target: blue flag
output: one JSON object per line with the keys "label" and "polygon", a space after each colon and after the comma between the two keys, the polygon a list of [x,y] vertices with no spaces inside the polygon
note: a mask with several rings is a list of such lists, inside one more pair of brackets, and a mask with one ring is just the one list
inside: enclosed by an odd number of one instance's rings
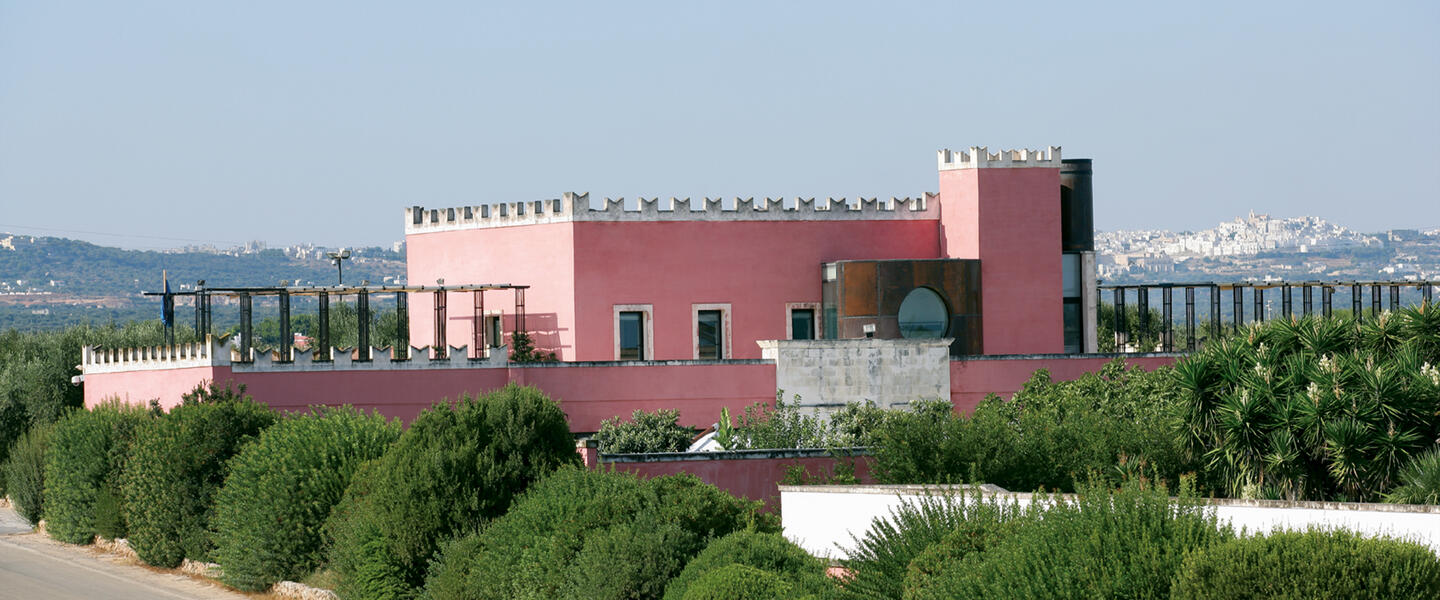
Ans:
{"label": "blue flag", "polygon": [[162,299],[162,322],[164,326],[169,327],[172,325],[173,315],[173,299],[168,281],[168,272],[162,270],[162,279],[164,289]]}

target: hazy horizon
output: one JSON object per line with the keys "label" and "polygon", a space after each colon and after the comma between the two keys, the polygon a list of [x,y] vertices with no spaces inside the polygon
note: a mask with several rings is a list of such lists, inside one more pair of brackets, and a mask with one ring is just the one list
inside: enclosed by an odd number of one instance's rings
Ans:
{"label": "hazy horizon", "polygon": [[1431,2],[1150,4],[1000,3],[733,3],[698,6],[663,3],[484,6],[455,2],[403,5],[339,2],[202,5],[180,2],[19,3],[0,0],[0,232],[73,238],[132,249],[245,243],[385,246],[403,238],[403,209],[537,200],[572,191],[603,197],[908,197],[936,190],[935,149],[1063,147],[1064,157],[1095,159],[1096,228],[1199,230],[1253,211],[1280,217],[1314,215],[1361,232],[1440,227],[1440,4]]}

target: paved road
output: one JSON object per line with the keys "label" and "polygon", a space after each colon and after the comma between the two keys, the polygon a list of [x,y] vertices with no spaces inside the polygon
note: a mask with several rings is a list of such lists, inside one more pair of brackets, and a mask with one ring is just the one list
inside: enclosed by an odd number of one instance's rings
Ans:
{"label": "paved road", "polygon": [[29,533],[30,527],[10,507],[0,508],[0,600],[91,600],[95,599],[128,600],[177,599],[216,600],[245,599],[251,597],[177,574],[156,572],[116,557],[99,553],[87,548],[62,544],[39,534]]}

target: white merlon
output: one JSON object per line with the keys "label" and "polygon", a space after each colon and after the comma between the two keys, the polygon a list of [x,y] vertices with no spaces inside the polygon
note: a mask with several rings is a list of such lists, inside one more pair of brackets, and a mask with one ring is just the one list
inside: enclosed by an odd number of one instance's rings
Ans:
{"label": "white merlon", "polygon": [[499,227],[571,222],[710,221],[809,221],[832,220],[922,220],[939,218],[937,194],[927,192],[916,198],[859,198],[853,202],[843,198],[830,198],[818,201],[814,198],[794,198],[787,207],[785,198],[736,198],[732,208],[725,208],[721,198],[704,198],[698,210],[688,198],[639,198],[634,210],[626,209],[624,198],[605,198],[602,208],[591,208],[588,194],[565,193],[562,198],[531,202],[435,209],[415,206],[405,208],[405,234],[413,234]]}
{"label": "white merlon", "polygon": [[337,348],[332,352],[333,360],[315,360],[311,351],[296,350],[290,362],[279,361],[273,352],[258,352],[251,363],[236,361],[231,364],[233,371],[238,373],[261,372],[367,371],[376,370],[417,370],[462,369],[504,367],[508,365],[508,348],[504,346],[490,348],[489,358],[469,359],[468,346],[449,346],[447,353],[437,354],[432,347],[412,347],[407,358],[395,358],[393,349],[386,347],[372,347],[369,361],[356,360],[354,350],[349,348]]}
{"label": "white merlon", "polygon": [[971,147],[967,150],[954,151],[947,149],[937,151],[938,167],[940,171],[964,169],[995,168],[1059,168],[1062,162],[1060,146],[1050,146],[1042,150],[1021,149],[1017,150],[1002,150],[997,153],[990,153],[986,147]]}
{"label": "white merlon", "polygon": [[96,346],[82,346],[82,363],[79,367],[85,375],[93,374],[219,366],[229,366],[231,359],[227,336],[207,336],[205,341],[167,346],[109,349]]}
{"label": "white merlon", "polygon": [[278,352],[251,350],[249,360],[244,360],[238,347],[228,336],[207,336],[206,341],[172,346],[108,349],[92,346],[82,348],[82,371],[85,375],[141,371],[179,369],[197,367],[230,367],[236,372],[279,372],[357,370],[410,370],[502,367],[508,365],[508,346],[490,347],[487,358],[469,359],[468,346],[449,347],[447,353],[436,353],[432,347],[412,347],[407,358],[395,358],[393,348],[372,346],[369,361],[359,361],[353,348],[335,348],[329,354],[332,360],[316,360],[316,351],[293,349],[291,361],[280,361]]}

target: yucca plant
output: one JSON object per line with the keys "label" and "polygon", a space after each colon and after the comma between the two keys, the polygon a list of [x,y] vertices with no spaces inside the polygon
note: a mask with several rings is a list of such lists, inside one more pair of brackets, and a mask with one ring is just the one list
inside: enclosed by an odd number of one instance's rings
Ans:
{"label": "yucca plant", "polygon": [[1440,347],[1440,311],[1427,304],[1360,322],[1345,316],[1287,318],[1245,327],[1233,337],[1210,344],[1176,365],[1174,383],[1183,401],[1177,409],[1177,432],[1192,455],[1203,459],[1202,481],[1213,491],[1233,496],[1269,496],[1296,499],[1375,499],[1398,483],[1400,470],[1425,448],[1440,442],[1440,370],[1428,359],[1433,347]]}
{"label": "yucca plant", "polygon": [[1402,468],[1398,475],[1400,485],[1384,496],[1385,502],[1413,504],[1440,504],[1440,446],[1436,446],[1420,454]]}

